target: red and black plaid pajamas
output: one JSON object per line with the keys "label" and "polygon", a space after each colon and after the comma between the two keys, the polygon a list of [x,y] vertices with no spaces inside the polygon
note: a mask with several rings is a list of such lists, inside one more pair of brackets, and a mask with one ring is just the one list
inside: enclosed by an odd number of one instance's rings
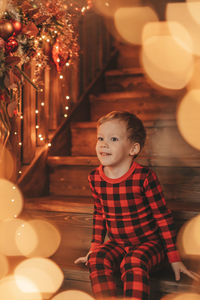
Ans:
{"label": "red and black plaid pajamas", "polygon": [[[88,263],[93,292],[96,297],[115,297],[117,292],[114,274],[116,270],[120,270],[124,289],[124,296],[134,299],[148,299],[149,293],[149,273],[152,268],[161,262],[166,253],[170,262],[180,261],[179,255],[175,246],[175,233],[173,220],[171,215],[171,211],[167,208],[160,184],[154,172],[148,168],[134,162],[128,172],[118,179],[113,179],[106,177],[103,171],[103,166],[97,167],[89,176],[90,187],[94,198],[93,231],[93,236]],[[106,233],[108,234],[109,240],[104,242]]]}

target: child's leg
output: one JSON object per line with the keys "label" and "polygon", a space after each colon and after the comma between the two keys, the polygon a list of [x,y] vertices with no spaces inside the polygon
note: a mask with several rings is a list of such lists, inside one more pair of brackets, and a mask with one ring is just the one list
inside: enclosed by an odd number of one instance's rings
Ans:
{"label": "child's leg", "polygon": [[96,250],[89,255],[88,265],[90,273],[90,278],[93,292],[95,297],[99,298],[108,297],[113,297],[117,295],[117,291],[116,284],[113,274],[116,269],[120,270],[119,269],[120,263],[122,259],[125,254],[125,250],[124,250],[116,244],[109,241],[101,246]]}
{"label": "child's leg", "polygon": [[149,297],[149,273],[152,267],[157,265],[163,260],[164,256],[164,251],[160,241],[154,241],[148,242],[142,244],[135,249],[131,250],[126,255],[123,259],[120,266],[123,284],[124,286],[124,296],[129,297],[135,300],[147,300]]}

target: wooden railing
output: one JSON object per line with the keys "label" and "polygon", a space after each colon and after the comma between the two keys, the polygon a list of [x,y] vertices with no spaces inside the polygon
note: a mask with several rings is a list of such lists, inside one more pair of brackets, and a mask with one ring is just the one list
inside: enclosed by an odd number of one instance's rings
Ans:
{"label": "wooden railing", "polygon": [[[113,48],[113,40],[110,34],[107,30],[102,17],[96,15],[93,11],[89,11],[87,14],[81,17],[79,25],[79,56],[72,64],[67,67],[63,68],[62,72],[58,73],[54,64],[52,63],[46,67],[41,77],[42,87],[39,91],[36,91],[33,86],[26,81],[21,91],[21,100],[19,106],[19,116],[14,120],[12,120],[12,131],[11,136],[12,152],[16,160],[16,169],[12,179],[14,181],[20,177],[37,154],[44,146],[48,144],[53,134],[60,125],[66,120],[74,106],[80,99],[92,81],[103,68],[109,59]],[[23,69],[29,77],[33,79],[33,66],[29,65]]]}

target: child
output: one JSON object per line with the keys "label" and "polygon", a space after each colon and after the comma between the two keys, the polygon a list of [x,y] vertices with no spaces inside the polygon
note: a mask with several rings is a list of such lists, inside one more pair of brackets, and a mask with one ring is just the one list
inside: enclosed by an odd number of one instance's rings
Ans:
{"label": "child", "polygon": [[[120,269],[124,292],[124,296],[134,299],[147,300],[149,295],[149,273],[152,268],[160,263],[166,255],[175,273],[176,280],[180,280],[180,271],[195,279],[197,275],[187,269],[180,260],[179,254],[175,245],[175,233],[174,226],[170,210],[166,207],[166,203],[159,182],[155,173],[147,167],[143,167],[134,160],[141,150],[145,142],[146,135],[144,127],[140,119],[128,112],[113,111],[100,119],[97,124],[97,137],[96,152],[101,165],[89,174],[89,182],[94,200],[93,231],[93,237],[90,250],[86,257],[82,257],[76,260],[75,263],[84,263],[89,266],[90,276],[94,296],[98,298],[109,297],[115,297],[117,292],[116,284],[113,275],[115,270]],[[109,241],[103,242],[107,231]]]}

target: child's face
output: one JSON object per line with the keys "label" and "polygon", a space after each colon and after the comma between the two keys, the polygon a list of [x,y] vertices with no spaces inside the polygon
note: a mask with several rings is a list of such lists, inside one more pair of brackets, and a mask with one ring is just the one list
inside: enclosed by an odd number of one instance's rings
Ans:
{"label": "child's face", "polygon": [[97,132],[97,141],[96,148],[97,156],[103,166],[115,167],[119,167],[131,160],[132,160],[132,156],[138,154],[139,150],[135,149],[135,144],[128,139],[128,136],[126,123],[117,119],[113,119],[105,122],[98,127]]}

